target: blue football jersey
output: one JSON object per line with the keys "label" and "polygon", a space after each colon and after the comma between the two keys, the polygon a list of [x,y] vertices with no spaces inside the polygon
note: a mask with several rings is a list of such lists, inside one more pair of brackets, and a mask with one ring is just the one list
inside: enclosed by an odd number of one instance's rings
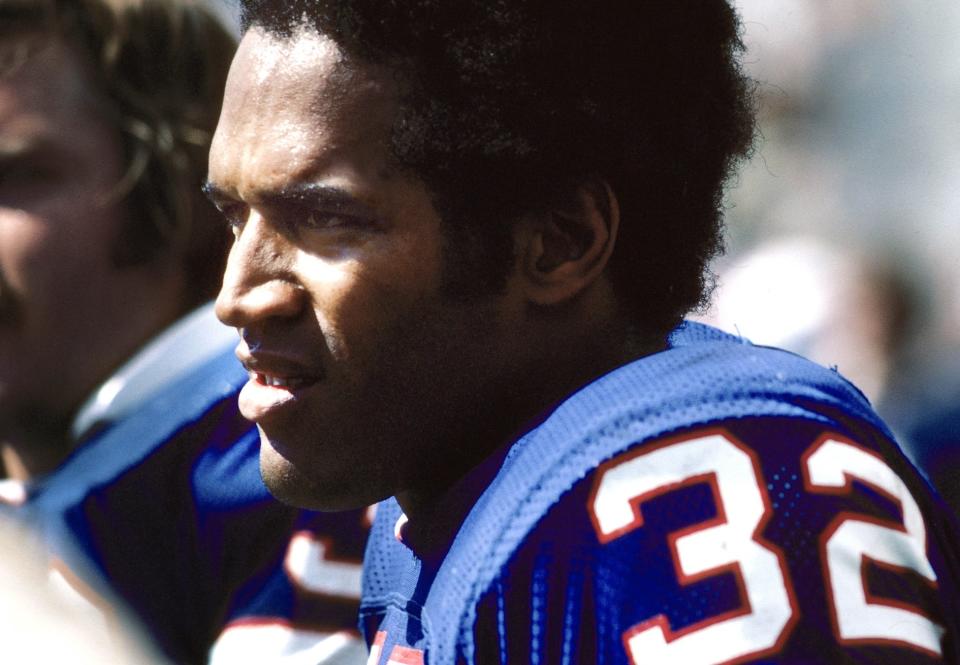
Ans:
{"label": "blue football jersey", "polygon": [[370,663],[594,663],[691,665],[729,663],[958,663],[960,535],[951,515],[903,455],[859,391],[835,373],[786,352],[762,348],[699,324],[685,324],[672,334],[668,349],[620,368],[573,395],[538,426],[472,472],[441,499],[453,528],[407,520],[393,499],[379,506],[365,560],[361,624],[371,649]]}
{"label": "blue football jersey", "polygon": [[238,413],[237,394],[248,376],[229,350],[188,372],[126,416],[85,440],[58,470],[31,486],[20,513],[41,531],[53,550],[94,594],[118,596],[133,611],[166,654],[177,663],[286,662],[321,662],[333,652],[365,650],[355,630],[360,583],[360,562],[369,526],[365,510],[330,515],[291,508],[273,499],[260,478],[258,431]]}

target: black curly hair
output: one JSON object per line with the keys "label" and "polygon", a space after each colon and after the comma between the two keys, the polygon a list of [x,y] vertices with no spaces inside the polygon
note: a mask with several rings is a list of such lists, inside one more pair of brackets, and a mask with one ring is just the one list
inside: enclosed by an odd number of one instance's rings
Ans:
{"label": "black curly hair", "polygon": [[749,152],[753,136],[752,85],[740,69],[739,17],[726,0],[371,0],[242,0],[242,23],[286,38],[305,25],[333,38],[350,58],[394,66],[406,85],[392,136],[392,152],[399,163],[418,175],[430,188],[455,245],[460,289],[492,289],[503,283],[511,253],[509,221],[526,212],[546,209],[584,180],[600,178],[613,187],[623,220],[609,269],[618,294],[644,332],[660,334],[673,327],[687,311],[703,303],[711,280],[706,264],[722,247],[722,186],[737,162]]}

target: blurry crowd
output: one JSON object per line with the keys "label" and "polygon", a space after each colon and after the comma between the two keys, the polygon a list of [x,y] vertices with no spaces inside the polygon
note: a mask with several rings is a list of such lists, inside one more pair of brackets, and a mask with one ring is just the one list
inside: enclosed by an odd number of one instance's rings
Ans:
{"label": "blurry crowd", "polygon": [[[287,507],[271,497],[259,477],[258,432],[238,414],[237,393],[248,377],[233,355],[237,334],[214,319],[211,300],[219,288],[230,237],[221,215],[203,194],[208,153],[238,35],[235,17],[226,4],[176,0],[0,0],[0,460],[0,543],[4,658],[19,662],[311,662],[343,652],[347,662],[357,662],[356,607],[359,596],[359,558],[365,536],[362,512],[328,517]],[[323,568],[324,547],[334,548],[325,526],[338,536],[336,567]],[[18,516],[36,533],[24,534],[2,517]]]}

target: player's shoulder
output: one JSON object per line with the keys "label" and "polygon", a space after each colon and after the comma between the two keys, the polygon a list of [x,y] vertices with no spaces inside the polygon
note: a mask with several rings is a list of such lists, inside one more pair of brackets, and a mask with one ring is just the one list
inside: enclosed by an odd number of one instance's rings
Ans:
{"label": "player's shoulder", "polygon": [[[836,367],[824,367],[802,356],[779,348],[755,345],[749,339],[728,333],[701,323],[685,321],[669,335],[667,352],[648,357],[647,361],[663,373],[680,375],[689,389],[701,390],[706,398],[720,401],[750,396],[758,401],[784,399],[802,396],[848,409],[861,416],[872,415],[872,409],[862,392],[840,374]],[[634,371],[644,366],[641,362],[626,366]]]}
{"label": "player's shoulder", "polygon": [[825,415],[821,418],[763,416],[733,418],[704,424],[691,425],[618,446],[612,454],[589,459],[567,458],[563,470],[574,478],[552,503],[543,506],[539,517],[529,532],[557,540],[583,539],[602,546],[644,523],[643,507],[673,504],[663,499],[668,495],[682,496],[681,504],[668,511],[674,514],[708,513],[713,517],[724,516],[724,497],[756,503],[764,514],[780,511],[789,527],[803,529],[806,521],[819,523],[822,517],[804,506],[810,495],[819,496],[818,511],[828,513],[847,502],[844,495],[851,492],[863,509],[865,502],[884,506],[892,518],[904,509],[898,505],[907,500],[915,501],[931,516],[947,515],[942,504],[893,440],[869,423]]}
{"label": "player's shoulder", "polygon": [[647,440],[689,427],[740,418],[781,417],[827,421],[838,417],[865,422],[889,436],[890,434],[861,392],[838,373],[785,350],[752,345],[749,341],[698,323],[686,322],[670,334],[666,348],[618,368],[588,384],[565,400],[540,427],[522,440],[521,445],[534,448],[544,443],[552,449],[581,445],[583,441],[607,440],[609,452],[639,440]]}
{"label": "player's shoulder", "polygon": [[[519,443],[466,525],[465,546],[475,550],[491,531],[500,534],[479,568],[475,643],[480,650],[489,630],[500,632],[500,644],[518,641],[561,663],[556,644],[616,663],[630,654],[655,662],[712,662],[761,659],[775,654],[784,662],[807,662],[865,656],[900,659],[918,655],[935,659],[954,644],[958,568],[956,525],[896,445],[890,433],[858,391],[835,372],[780,350],[762,348],[704,327],[692,326],[674,337],[669,349],[617,370],[577,394]],[[500,615],[507,615],[519,629],[496,629]],[[470,560],[461,555],[455,562],[458,569]]]}
{"label": "player's shoulder", "polygon": [[[502,562],[479,598],[473,641],[481,651],[491,629],[500,633],[500,644],[524,642],[551,662],[565,659],[559,648],[590,656],[573,662],[628,662],[632,661],[705,663],[777,658],[779,662],[833,662],[853,657],[886,658],[885,662],[933,662],[956,649],[957,533],[954,523],[912,469],[884,446],[881,434],[811,420],[754,418],[696,427],[636,443],[600,463],[584,467],[582,477],[547,509]],[[499,615],[509,616],[514,627],[495,627]]]}
{"label": "player's shoulder", "polygon": [[675,331],[666,350],[636,360],[590,383],[559,405],[544,422],[518,440],[479,506],[482,511],[522,525],[514,533],[524,533],[554,505],[571,500],[563,498],[575,485],[584,486],[587,478],[601,477],[628,458],[665,459],[676,455],[679,450],[699,450],[702,459],[717,460],[734,449],[757,465],[771,468],[789,459],[791,465],[825,431],[854,440],[901,465],[909,466],[892,440],[892,435],[857,389],[833,371],[782,350],[760,347],[703,325],[686,323]]}

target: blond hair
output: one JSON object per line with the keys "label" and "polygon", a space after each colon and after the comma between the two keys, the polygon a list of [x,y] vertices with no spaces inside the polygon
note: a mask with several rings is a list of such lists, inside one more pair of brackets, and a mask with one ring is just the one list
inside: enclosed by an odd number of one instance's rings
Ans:
{"label": "blond hair", "polygon": [[192,291],[185,302],[186,307],[211,297],[219,282],[228,237],[216,220],[217,214],[199,192],[206,173],[209,144],[217,122],[226,77],[237,40],[212,11],[195,0],[0,0],[0,41],[26,33],[62,39],[90,63],[96,89],[92,92],[101,104],[104,117],[117,128],[124,148],[125,174],[111,196],[129,207],[130,220],[117,242],[114,255],[117,265],[132,265],[151,260],[165,252],[172,252],[185,262]]}

